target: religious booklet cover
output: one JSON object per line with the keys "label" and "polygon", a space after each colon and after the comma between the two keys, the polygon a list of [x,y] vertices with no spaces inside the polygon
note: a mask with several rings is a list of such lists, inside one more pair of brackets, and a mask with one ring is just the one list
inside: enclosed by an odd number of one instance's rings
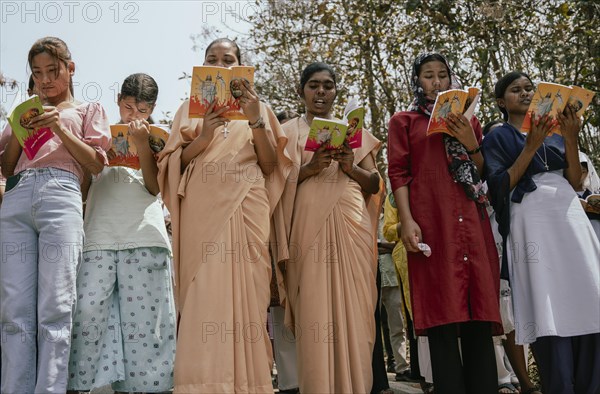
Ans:
{"label": "religious booklet cover", "polygon": [[305,151],[316,151],[323,143],[327,143],[326,150],[336,149],[343,145],[345,141],[348,141],[348,145],[353,149],[362,147],[362,136],[364,124],[364,107],[360,106],[358,100],[352,98],[344,109],[344,118],[341,120],[315,117],[312,122],[305,146]]}
{"label": "religious booklet cover", "polygon": [[590,104],[595,94],[593,91],[577,86],[571,86],[571,94],[568,103],[572,105],[576,109],[578,117],[581,117]]}
{"label": "religious booklet cover", "polygon": [[11,112],[8,118],[8,121],[14,134],[22,147],[24,152],[29,160],[33,159],[43,145],[49,140],[53,138],[54,134],[48,127],[34,129],[27,126],[30,120],[44,112],[44,110],[39,96],[35,95],[27,100],[17,105]]}
{"label": "religious booklet cover", "polygon": [[463,114],[469,121],[473,116],[480,97],[480,89],[476,87],[470,87],[466,89],[453,89],[438,93],[431,115],[426,133],[428,135],[441,132],[450,134],[446,123],[447,118],[450,113],[459,114]]}
{"label": "religious booklet cover", "polygon": [[[140,169],[140,163],[135,144],[132,140],[129,133],[127,124],[116,124],[110,126],[112,139],[112,149],[115,155],[112,159],[109,159],[109,166],[123,166],[132,168],[138,170]],[[168,131],[163,128],[163,125],[150,125],[149,144],[156,158],[159,152],[163,150],[166,145],[169,135]]]}
{"label": "religious booklet cover", "polygon": [[585,199],[581,198],[580,197],[580,201],[585,211],[588,212],[593,213],[600,214],[600,194],[589,194]]}
{"label": "religious booklet cover", "polygon": [[248,81],[253,88],[254,84],[254,74],[255,68],[251,66],[235,66],[228,68],[209,66],[196,66],[193,68],[189,106],[189,118],[203,118],[212,102],[216,100],[214,112],[224,107],[228,106],[230,109],[221,116],[233,120],[249,120],[240,107],[239,98],[243,95],[242,84],[243,79]]}
{"label": "religious booklet cover", "polygon": [[562,112],[569,103],[577,109],[577,116],[582,116],[589,105],[594,95],[594,92],[577,86],[569,86],[548,82],[540,82],[532,99],[529,109],[521,127],[521,131],[526,133],[531,130],[531,119],[548,114],[554,118],[552,120],[553,126],[550,133],[562,134],[560,128],[557,118],[558,113]]}

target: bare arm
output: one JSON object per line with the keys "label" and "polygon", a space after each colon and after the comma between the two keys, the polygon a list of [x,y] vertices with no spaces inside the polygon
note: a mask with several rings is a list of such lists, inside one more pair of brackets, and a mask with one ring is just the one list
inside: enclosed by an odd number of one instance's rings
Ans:
{"label": "bare arm", "polygon": [[418,245],[417,245],[422,239],[422,235],[420,227],[413,218],[412,215],[409,202],[409,186],[405,185],[395,190],[394,193],[395,201],[397,202],[399,222],[403,224],[399,227],[400,233],[400,238],[408,251],[413,252],[419,252]]}
{"label": "bare arm", "polygon": [[148,122],[144,120],[138,120],[129,123],[129,131],[136,147],[140,162],[145,186],[149,193],[155,196],[160,192],[157,178],[158,174],[158,167],[152,150],[149,143],[150,130],[150,126]]}
{"label": "bare arm", "polygon": [[[183,148],[181,156],[181,171],[182,173],[192,160],[206,150],[213,138],[216,127],[217,128],[224,125],[228,120],[220,115],[224,113],[230,108],[225,107],[213,112],[216,101],[214,101],[207,110],[203,122],[199,123],[196,131],[197,136],[190,144]],[[200,131],[198,129],[202,125]]]}
{"label": "bare arm", "polygon": [[190,144],[183,148],[181,156],[181,171],[183,172],[192,160],[206,150],[212,139],[212,136],[204,135],[198,135]]}
{"label": "bare arm", "polygon": [[321,171],[330,166],[332,159],[333,151],[324,149],[328,143],[323,143],[314,153],[310,161],[300,167],[299,175],[297,184],[301,184],[304,180],[312,176],[318,175]]}
{"label": "bare arm", "polygon": [[84,171],[83,180],[81,185],[82,201],[83,204],[86,204],[89,191],[92,181],[92,174],[88,171],[85,168]]}
{"label": "bare arm", "polygon": [[582,174],[581,165],[579,158],[578,140],[578,136],[581,126],[580,120],[577,116],[575,110],[572,106],[568,105],[562,113],[557,115],[565,144],[565,156],[568,166],[565,171],[565,177],[576,191],[581,189],[581,178]]}
{"label": "bare arm", "polygon": [[479,144],[471,124],[467,118],[463,114],[458,115],[450,113],[447,119],[447,125],[451,135],[458,139],[463,145],[468,152],[476,152],[468,155],[476,166],[480,177],[482,177],[484,160],[483,156],[479,150]]}
{"label": "bare arm", "polygon": [[513,164],[507,171],[510,178],[510,190],[514,189],[526,171],[536,153],[537,149],[541,146],[544,140],[548,134],[552,126],[551,122],[551,118],[546,115],[543,118],[534,121],[532,118],[531,129],[527,136],[525,146]]}
{"label": "bare arm", "polygon": [[62,143],[77,162],[84,168],[93,174],[97,174],[101,172],[104,166],[104,159],[96,150],[87,144],[61,125],[60,120],[60,114],[56,107],[52,107],[44,106],[45,112],[35,117],[30,124],[31,128],[49,127],[60,139]]}
{"label": "bare arm", "polygon": [[10,176],[14,175],[14,171],[17,165],[20,156],[22,152],[22,148],[17,139],[15,135],[12,132],[9,140],[2,155],[1,164],[1,169],[3,176],[7,178]]}
{"label": "bare arm", "polygon": [[254,145],[257,156],[258,163],[263,173],[267,175],[271,174],[274,170],[277,159],[275,149],[266,132],[261,113],[261,104],[258,95],[247,80],[243,80],[242,91],[242,95],[239,101],[241,107],[248,118],[250,124],[255,124],[261,119],[263,123],[262,127],[253,128],[252,130]]}
{"label": "bare arm", "polygon": [[60,133],[56,133],[69,152],[81,166],[85,168],[93,174],[95,175],[100,173],[104,167],[104,160],[100,154],[90,146],[65,129]]}
{"label": "bare arm", "polygon": [[470,158],[472,159],[477,168],[477,171],[480,177],[484,176],[483,175],[484,163],[484,159],[482,154],[480,150],[474,154],[469,154]]}
{"label": "bare arm", "polygon": [[371,194],[376,194],[380,188],[380,177],[378,172],[377,172],[375,163],[371,155],[367,155],[358,165],[354,165],[354,154],[351,148],[345,142],[340,152],[334,155],[334,159],[338,160],[341,169],[345,173],[359,184],[364,192]]}
{"label": "bare arm", "polygon": [[275,149],[268,136],[264,127],[252,129],[255,151],[256,151],[258,163],[263,173],[267,175],[271,174],[274,170],[277,159]]}

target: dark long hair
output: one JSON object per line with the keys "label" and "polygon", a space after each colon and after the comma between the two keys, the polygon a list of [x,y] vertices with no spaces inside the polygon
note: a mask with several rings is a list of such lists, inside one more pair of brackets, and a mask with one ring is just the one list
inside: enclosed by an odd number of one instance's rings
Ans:
{"label": "dark long hair", "polygon": [[[37,40],[32,46],[28,54],[28,64],[31,70],[33,58],[39,54],[43,53],[47,53],[58,62],[63,63],[67,68],[69,62],[72,61],[71,54],[65,42],[57,37],[52,37],[48,36]],[[73,82],[71,77],[69,75],[69,87],[70,93],[74,96]],[[56,71],[56,75],[58,77],[59,69],[57,66]]]}

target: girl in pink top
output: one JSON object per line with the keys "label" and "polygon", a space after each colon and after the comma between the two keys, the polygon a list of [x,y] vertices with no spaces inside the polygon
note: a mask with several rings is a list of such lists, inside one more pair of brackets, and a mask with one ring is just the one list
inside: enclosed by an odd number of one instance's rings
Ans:
{"label": "girl in pink top", "polygon": [[73,307],[76,301],[76,271],[81,259],[83,238],[82,207],[80,185],[85,169],[94,174],[99,173],[107,161],[104,150],[110,148],[110,135],[108,119],[102,107],[96,103],[80,103],[74,100],[72,92],[72,77],[75,71],[75,65],[66,44],[58,38],[46,37],[35,42],[29,52],[28,62],[33,74],[36,90],[45,105],[45,112],[33,118],[28,125],[32,128],[49,127],[55,136],[44,145],[32,160],[27,159],[9,126],[3,133],[3,140],[7,141],[1,162],[2,172],[8,179],[0,214],[0,243],[4,246],[0,266],[0,318],[3,338],[2,351],[1,393],[27,392],[64,393],[66,389]]}

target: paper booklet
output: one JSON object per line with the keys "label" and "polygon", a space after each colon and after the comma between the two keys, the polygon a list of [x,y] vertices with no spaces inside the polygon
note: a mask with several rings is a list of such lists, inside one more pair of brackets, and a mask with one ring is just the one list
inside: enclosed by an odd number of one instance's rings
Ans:
{"label": "paper booklet", "polygon": [[600,214],[600,194],[590,194],[584,199],[580,198],[580,201],[585,211],[588,212],[593,213]]}
{"label": "paper booklet", "polygon": [[540,82],[533,97],[526,116],[521,127],[521,131],[526,133],[531,130],[531,119],[548,114],[553,117],[552,121],[553,125],[551,133],[561,134],[560,127],[556,116],[563,111],[568,104],[573,105],[577,110],[577,116],[582,116],[589,105],[594,95],[594,92],[577,86],[569,86],[548,82]]}
{"label": "paper booklet", "polygon": [[438,93],[431,115],[426,134],[428,135],[441,132],[450,134],[445,121],[450,113],[463,114],[469,121],[473,117],[475,109],[480,99],[480,89],[476,87],[470,87],[466,89],[453,89]]}
{"label": "paper booklet", "polygon": [[236,119],[247,120],[247,118],[240,106],[239,99],[242,94],[241,84],[243,80],[248,81],[252,87],[254,83],[254,74],[255,68],[251,66],[236,66],[228,68],[209,66],[197,66],[193,68],[189,106],[189,118],[203,118],[212,102],[216,99],[216,104],[213,111],[216,111],[226,106],[231,108],[221,116],[232,120]]}
{"label": "paper booklet", "polygon": [[344,116],[342,120],[315,117],[311,123],[310,130],[305,146],[305,151],[316,151],[323,143],[327,143],[326,149],[330,150],[339,148],[347,139],[350,148],[354,149],[362,146],[362,136],[364,124],[364,109],[356,99],[351,99],[345,108],[344,112]]}
{"label": "paper booklet", "polygon": [[8,121],[14,134],[22,147],[24,152],[29,160],[33,159],[44,144],[49,140],[53,138],[54,134],[49,127],[34,129],[27,126],[31,119],[45,112],[39,96],[35,95],[27,100],[19,104],[13,109],[8,118]]}
{"label": "paper booklet", "polygon": [[[123,166],[133,168],[137,170],[140,169],[140,165],[139,158],[136,147],[129,134],[127,124],[116,124],[110,126],[112,138],[112,149],[116,155],[113,159],[109,159],[109,166]],[[160,125],[150,125],[149,145],[156,156],[165,146],[170,134]]]}

